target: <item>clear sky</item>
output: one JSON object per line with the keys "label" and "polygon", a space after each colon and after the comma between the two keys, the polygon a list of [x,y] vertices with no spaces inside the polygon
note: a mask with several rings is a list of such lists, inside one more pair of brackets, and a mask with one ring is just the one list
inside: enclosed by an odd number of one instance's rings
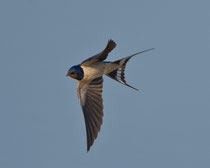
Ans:
{"label": "clear sky", "polygon": [[[0,135],[0,168],[82,168],[86,167],[97,168],[117,167],[124,168],[132,167],[153,168],[210,168],[210,49],[210,0],[178,0],[174,1],[164,0],[135,0],[131,1],[113,0],[100,1],[96,0],[89,1],[73,0],[0,0]],[[140,89],[139,93],[104,76],[104,121],[98,137],[89,153],[86,152],[86,134],[82,111],[76,93],[76,81],[65,76],[70,66],[77,64],[102,50],[111,37],[117,44],[117,48],[107,57],[110,62],[142,50],[154,47],[155,50],[136,56],[127,64],[126,77],[128,84]]]}

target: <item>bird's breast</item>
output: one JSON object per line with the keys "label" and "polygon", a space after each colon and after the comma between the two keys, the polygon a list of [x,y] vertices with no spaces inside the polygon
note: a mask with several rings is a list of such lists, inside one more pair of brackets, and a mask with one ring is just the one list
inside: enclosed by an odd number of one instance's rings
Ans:
{"label": "bird's breast", "polygon": [[81,66],[84,72],[84,76],[83,79],[86,80],[91,80],[101,76],[105,73],[104,72],[106,64],[103,62],[100,62],[96,63],[90,66]]}

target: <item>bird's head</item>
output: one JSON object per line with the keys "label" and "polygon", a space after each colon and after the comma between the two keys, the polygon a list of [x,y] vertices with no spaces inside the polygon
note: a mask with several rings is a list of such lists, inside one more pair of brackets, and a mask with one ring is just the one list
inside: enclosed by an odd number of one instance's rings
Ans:
{"label": "bird's head", "polygon": [[73,78],[78,80],[82,80],[84,75],[84,72],[80,65],[76,65],[72,67],[68,70],[66,77],[67,76],[69,76]]}

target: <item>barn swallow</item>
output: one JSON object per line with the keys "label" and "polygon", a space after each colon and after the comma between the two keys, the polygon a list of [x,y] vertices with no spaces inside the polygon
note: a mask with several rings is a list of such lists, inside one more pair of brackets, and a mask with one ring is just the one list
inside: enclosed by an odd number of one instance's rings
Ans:
{"label": "barn swallow", "polygon": [[116,43],[112,40],[109,40],[104,50],[96,55],[89,58],[82,62],[81,64],[73,66],[69,69],[66,76],[69,76],[77,80],[78,80],[77,88],[77,92],[78,96],[83,112],[86,127],[87,147],[87,151],[89,151],[91,146],[93,145],[94,141],[97,137],[100,130],[102,124],[103,112],[103,101],[102,97],[103,83],[103,79],[102,77],[104,74],[113,79],[135,90],[139,90],[126,83],[125,78],[124,72],[126,67],[127,62],[134,56],[141,53],[154,49],[152,48],[142,51],[118,60],[113,62],[104,61],[107,57],[110,52],[116,47]]}

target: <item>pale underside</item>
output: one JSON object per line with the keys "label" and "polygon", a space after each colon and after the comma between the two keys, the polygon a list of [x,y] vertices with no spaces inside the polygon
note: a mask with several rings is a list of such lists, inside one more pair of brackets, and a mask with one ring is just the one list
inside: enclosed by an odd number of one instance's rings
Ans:
{"label": "pale underside", "polygon": [[108,63],[104,62],[100,61],[102,62],[98,62],[94,63],[91,65],[87,67],[88,66],[83,66],[81,65],[82,69],[83,67],[84,74],[83,81],[90,81],[101,76],[105,74],[106,75],[111,72],[119,68],[120,66],[120,65],[112,63],[113,62]]}

